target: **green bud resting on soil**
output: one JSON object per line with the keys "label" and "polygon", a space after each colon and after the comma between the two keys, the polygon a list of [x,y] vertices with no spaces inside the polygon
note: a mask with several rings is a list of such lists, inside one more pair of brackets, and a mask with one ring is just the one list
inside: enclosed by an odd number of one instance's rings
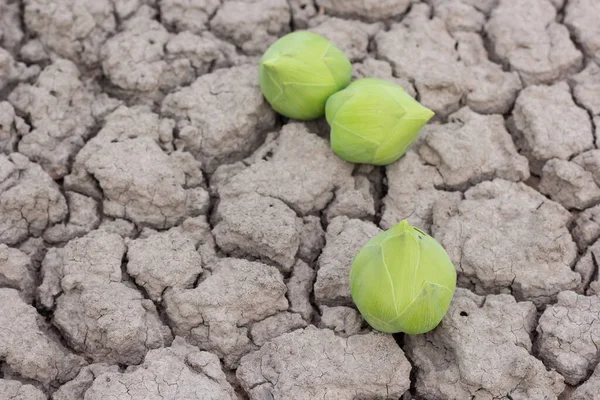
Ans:
{"label": "green bud resting on soil", "polygon": [[326,118],[331,128],[331,145],[334,152],[343,159],[350,162],[378,165],[388,165],[401,157],[413,141],[417,139],[420,129],[433,117],[434,112],[423,106],[408,94],[401,86],[381,79],[365,78],[354,82],[345,89],[336,93],[329,98],[326,104]]}
{"label": "green bud resting on soil", "polygon": [[416,334],[428,332],[438,325],[448,310],[455,291],[457,275],[456,270],[443,247],[433,238],[420,230],[411,226],[405,219],[388,230],[372,238],[356,255],[353,261],[350,276],[351,295],[358,309],[367,322],[374,328],[382,332]]}
{"label": "green bud resting on soil", "polygon": [[329,41],[320,35],[306,31],[296,31],[282,37],[270,46],[264,54],[259,63],[259,83],[263,94],[275,111],[287,117],[299,120],[308,120],[322,117],[325,112],[325,103],[332,94],[344,88],[350,83],[352,68],[351,63],[343,52]]}

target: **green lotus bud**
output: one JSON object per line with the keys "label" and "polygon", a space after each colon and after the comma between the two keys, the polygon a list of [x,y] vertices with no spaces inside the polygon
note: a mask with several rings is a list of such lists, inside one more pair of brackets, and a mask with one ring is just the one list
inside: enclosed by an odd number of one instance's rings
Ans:
{"label": "green lotus bud", "polygon": [[433,117],[434,113],[414,99],[399,85],[384,80],[373,78],[364,78],[354,82],[345,89],[336,93],[329,98],[326,104],[326,118],[331,128],[331,146],[335,153],[346,161],[377,165],[387,165],[397,160],[404,154],[411,143],[416,139],[422,127]]}
{"label": "green lotus bud", "polygon": [[320,35],[306,31],[296,31],[280,38],[267,49],[259,63],[259,82],[263,95],[275,110],[286,117],[302,120],[308,120],[322,117],[325,112],[325,103],[332,94],[346,87],[351,80],[352,65],[343,52],[329,41]]}
{"label": "green lotus bud", "polygon": [[382,332],[391,333],[403,332],[409,334],[418,334],[428,332],[438,325],[448,310],[455,291],[456,283],[456,271],[445,250],[437,241],[417,228],[413,227],[406,221],[401,221],[397,225],[373,238],[356,254],[351,268],[350,281],[352,298],[361,314],[372,327]]}

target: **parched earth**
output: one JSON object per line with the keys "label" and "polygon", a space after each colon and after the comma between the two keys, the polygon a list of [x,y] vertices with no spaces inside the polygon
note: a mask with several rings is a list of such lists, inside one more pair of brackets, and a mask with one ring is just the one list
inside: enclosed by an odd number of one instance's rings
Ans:
{"label": "parched earth", "polygon": [[[600,400],[600,148],[600,1],[594,0],[123,0],[0,0],[0,400],[332,399],[459,400],[525,399]],[[437,114],[403,158],[384,168],[346,163],[331,152],[324,120],[299,123],[275,115],[258,88],[257,61],[271,43],[286,33],[307,28],[334,41],[354,63],[354,77],[377,77],[395,81]],[[446,248],[457,269],[459,286],[448,314],[436,329],[424,335],[386,335],[374,331],[362,320],[351,300],[348,277],[352,257],[370,238],[404,219],[429,232]]]}

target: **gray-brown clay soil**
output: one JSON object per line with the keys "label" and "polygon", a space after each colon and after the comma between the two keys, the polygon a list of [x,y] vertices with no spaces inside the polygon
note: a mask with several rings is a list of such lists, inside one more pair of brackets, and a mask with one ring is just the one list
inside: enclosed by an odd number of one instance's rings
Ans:
{"label": "gray-brown clay soil", "polygon": [[[600,0],[137,0],[0,0],[0,400],[212,400],[400,399],[405,400],[600,400],[600,152]],[[377,77],[395,81],[437,114],[403,158],[387,167],[349,164],[336,156],[329,147],[327,125],[323,120],[300,123],[277,116],[259,92],[257,59],[276,38],[296,29],[309,29],[335,42],[354,63],[354,77]],[[404,219],[427,231],[446,248],[458,272],[458,287],[449,313],[435,330],[421,336],[389,335],[375,332],[362,320],[351,300],[348,277],[352,257],[370,238]]]}

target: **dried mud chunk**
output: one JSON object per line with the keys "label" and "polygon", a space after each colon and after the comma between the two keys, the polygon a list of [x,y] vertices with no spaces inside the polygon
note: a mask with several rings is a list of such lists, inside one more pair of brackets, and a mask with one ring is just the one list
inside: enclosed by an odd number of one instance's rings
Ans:
{"label": "dried mud chunk", "polygon": [[589,246],[583,255],[579,260],[575,267],[575,271],[581,274],[582,278],[581,285],[575,289],[576,293],[581,294],[585,293],[589,296],[596,295],[594,294],[600,295],[600,277],[597,272],[598,259],[600,261],[600,241],[597,241],[590,246]]}
{"label": "dried mud chunk", "polygon": [[207,25],[210,18],[217,10],[220,4],[220,0],[159,0],[159,4],[161,13],[161,21],[166,24],[171,26],[178,31],[190,31],[194,33],[199,33],[207,29]]}
{"label": "dried mud chunk", "polygon": [[449,201],[461,199],[461,194],[457,192],[450,192],[439,190],[443,185],[443,179],[436,166],[428,165],[418,156],[418,141],[403,157],[396,162],[386,167],[388,190],[387,194],[383,199],[383,214],[379,225],[384,229],[388,229],[402,220],[406,219],[413,225],[429,233],[432,222],[434,205],[437,201],[444,200]]}
{"label": "dried mud chunk", "polygon": [[215,241],[211,231],[212,228],[208,222],[206,216],[205,216],[187,218],[181,225],[170,229],[171,232],[177,232],[192,240],[193,243],[201,257],[203,269],[211,270],[211,265],[215,263],[217,258]]}
{"label": "dried mud chunk", "polygon": [[344,17],[355,18],[359,18],[371,21],[377,21],[394,18],[403,14],[408,9],[411,2],[410,0],[319,0],[316,2],[319,7],[323,7],[328,14]]}
{"label": "dried mud chunk", "polygon": [[195,76],[199,76],[220,68],[247,63],[249,58],[243,55],[238,54],[234,45],[218,38],[208,31],[197,35],[187,31],[185,31],[171,37],[166,46],[166,59],[173,63],[180,62],[186,65],[189,63],[193,69]]}
{"label": "dried mud chunk", "polygon": [[150,110],[148,106],[139,105],[128,107],[121,105],[105,118],[104,125],[95,137],[91,139],[81,151],[77,154],[76,163],[83,158],[87,158],[101,147],[109,143],[121,142],[130,139],[141,137],[148,137],[155,141],[164,151],[173,151],[173,130],[175,125],[174,121],[167,118],[161,118]]}
{"label": "dried mud chunk", "polygon": [[69,209],[69,215],[68,222],[56,225],[46,230],[44,234],[44,239],[50,243],[55,243],[66,242],[76,237],[82,236],[98,227],[100,223],[100,218],[98,205],[94,199],[74,192],[66,192],[65,195]]}
{"label": "dried mud chunk", "polygon": [[52,400],[79,400],[84,399],[85,393],[93,383],[97,376],[107,373],[115,373],[119,372],[119,365],[110,365],[102,363],[97,363],[88,365],[82,368],[77,376],[57,389],[52,395]]}
{"label": "dried mud chunk", "polygon": [[170,330],[160,322],[154,305],[150,300],[144,299],[141,293],[120,283],[91,283],[85,282],[76,290],[70,291],[58,298],[53,322],[60,330],[71,347],[77,351],[84,353],[96,362],[102,362],[128,364],[139,364],[148,350],[165,346],[171,341]]}
{"label": "dried mud chunk", "polygon": [[316,4],[311,0],[293,0],[289,2],[292,18],[291,22],[296,30],[305,29],[309,26],[309,20],[317,15]]}
{"label": "dried mud chunk", "polygon": [[42,271],[43,281],[38,290],[38,296],[41,304],[48,308],[52,308],[54,297],[62,292],[67,292],[77,289],[82,283],[119,283],[122,278],[121,265],[126,249],[123,239],[118,235],[99,230],[91,232],[84,237],[72,240],[62,248],[53,248],[48,251],[42,263]]}
{"label": "dried mud chunk", "polygon": [[125,30],[111,37],[104,45],[102,49],[102,69],[112,84],[125,91],[151,93],[176,87],[180,84],[188,83],[193,80],[193,70],[188,62],[181,60],[172,64],[165,59],[165,48],[170,36],[168,32],[159,22],[144,18],[136,18],[128,22]]}
{"label": "dried mud chunk", "polygon": [[268,156],[258,160],[247,168],[234,174],[223,181],[218,189],[219,195],[223,197],[231,197],[246,193],[256,193],[281,200],[301,216],[318,212],[324,209],[333,197],[336,190],[340,188],[354,187],[354,180],[352,176],[353,165],[342,160],[333,153],[327,141],[308,131],[302,123],[290,123],[283,127]]}
{"label": "dried mud chunk", "polygon": [[564,388],[563,378],[554,371],[547,371],[543,363],[531,354],[532,346],[530,335],[535,327],[536,307],[530,302],[518,302],[510,295],[490,295],[485,298],[477,296],[464,289],[457,289],[450,310],[436,329],[423,335],[411,335],[406,337],[406,351],[417,368],[416,393],[424,398],[445,400],[467,398],[480,400],[505,397],[508,392],[513,399],[557,399]]}
{"label": "dried mud chunk", "polygon": [[207,241],[211,234],[211,227],[208,221],[206,216],[199,216],[186,219],[182,224],[178,226],[171,229],[170,231],[175,232],[175,231],[191,239],[196,247],[200,246]]}
{"label": "dried mud chunk", "polygon": [[333,307],[321,306],[322,314],[319,326],[322,328],[327,328],[331,329],[338,334],[344,337],[351,336],[359,333],[363,323],[363,318],[356,309],[343,306]]}
{"label": "dried mud chunk", "polygon": [[17,289],[26,303],[31,303],[35,292],[34,271],[29,256],[19,250],[11,248],[3,244],[0,244],[0,287]]}
{"label": "dried mud chunk", "polygon": [[104,218],[98,229],[104,231],[108,233],[114,233],[119,235],[124,238],[134,238],[138,233],[134,224],[129,221],[122,219],[116,219]]}
{"label": "dried mud chunk", "polygon": [[144,288],[152,300],[161,301],[163,292],[170,287],[191,288],[197,278],[202,272],[202,260],[200,254],[197,252],[193,241],[179,232],[173,231],[163,232],[151,236],[146,239],[140,239],[129,242],[127,255],[128,259],[127,272],[135,279],[136,283]]}
{"label": "dried mud chunk", "polygon": [[55,179],[61,178],[68,173],[71,158],[82,148],[96,122],[93,109],[97,101],[91,87],[82,81],[80,73],[75,65],[68,60],[60,59],[44,69],[34,85],[22,84],[15,89],[9,96],[9,100],[20,113],[28,115],[32,125],[32,130],[23,136],[18,145],[19,151],[38,163]]}
{"label": "dried mud chunk", "polygon": [[193,82],[197,74],[206,73],[215,64],[219,66],[227,65],[224,53],[236,53],[232,46],[227,46],[208,33],[198,36],[187,31],[173,36],[157,21],[143,17],[136,17],[126,23],[125,30],[108,39],[102,49],[102,69],[120,96],[128,98],[133,102],[152,104],[161,100],[164,94],[177,87]]}
{"label": "dried mud chunk", "polygon": [[81,238],[72,240],[64,248],[49,250],[42,265],[43,281],[38,292],[41,304],[50,309],[56,296],[60,294],[57,300],[53,323],[57,326],[71,346],[97,362],[136,364],[142,361],[146,350],[161,347],[171,340],[169,329],[160,322],[154,305],[150,300],[144,299],[141,293],[122,284],[121,265],[126,249],[123,239],[117,235],[98,230],[92,232]]}
{"label": "dried mud chunk", "polygon": [[10,0],[0,0],[0,46],[11,52],[15,53],[24,35],[21,26],[21,20],[20,3]]}
{"label": "dried mud chunk", "polygon": [[50,62],[50,57],[46,51],[43,44],[38,38],[33,38],[23,44],[19,51],[19,55],[22,60],[30,64],[34,64],[37,63],[42,64]]}
{"label": "dried mud chunk", "polygon": [[11,153],[17,151],[17,144],[21,136],[26,135],[29,131],[29,127],[24,120],[15,114],[15,110],[9,102],[5,101],[0,101],[0,153],[10,154]]}
{"label": "dried mud chunk", "polygon": [[251,400],[270,398],[276,400],[292,398],[299,400],[322,398],[348,399],[363,398],[372,398],[393,399],[401,397],[410,387],[409,375],[411,366],[391,336],[374,333],[343,338],[334,335],[333,331],[310,326],[281,336],[267,343],[259,350],[242,358],[241,364],[236,373],[238,379]]}
{"label": "dried mud chunk", "polygon": [[177,338],[169,348],[159,349],[148,352],[142,364],[138,366],[133,366],[122,372],[107,372],[97,375],[92,385],[85,393],[85,400],[101,400],[109,398],[117,400],[138,399],[155,400],[159,399],[168,400],[184,399],[197,400],[229,400],[235,398],[235,394],[222,369],[218,358],[213,354],[199,350],[188,344],[181,338]]}
{"label": "dried mud chunk", "polygon": [[34,269],[38,270],[47,251],[47,245],[44,240],[40,237],[30,237],[24,241],[19,244],[17,248],[28,256],[31,260]]}
{"label": "dried mud chunk", "polygon": [[24,384],[18,381],[14,380],[0,379],[0,393],[2,393],[4,397],[2,398],[9,400],[47,400],[47,396],[41,391],[34,386],[30,384]]}
{"label": "dried mud chunk", "polygon": [[39,165],[31,162],[25,157],[18,153],[14,153],[7,157],[0,153],[0,216],[0,243],[11,245],[17,244],[29,236],[37,237],[41,236],[46,228],[63,220],[67,214],[67,207],[65,199],[61,193],[58,186],[42,169]]}
{"label": "dried mud chunk", "polygon": [[13,289],[0,289],[0,328],[0,358],[16,373],[22,377],[35,380],[46,386],[64,382],[73,378],[85,363],[84,359],[72,354],[58,342],[54,340],[43,331],[45,324],[42,318],[32,306],[28,305],[21,300],[17,291]]}
{"label": "dried mud chunk", "polygon": [[122,23],[127,19],[139,16],[157,18],[157,10],[155,9],[157,0],[134,0],[116,1],[112,0],[114,7],[115,17]]}
{"label": "dried mud chunk", "polygon": [[581,43],[584,51],[587,55],[593,58],[596,62],[600,62],[600,28],[596,16],[600,15],[600,3],[594,0],[573,0],[568,2],[565,11],[564,23],[573,33],[578,43]]}
{"label": "dried mud chunk", "polygon": [[574,72],[580,67],[583,57],[571,41],[566,27],[556,22],[557,10],[549,0],[500,0],[498,6],[492,11],[491,16],[484,28],[491,41],[491,49],[494,56],[518,72],[526,85],[548,83],[561,79]]}
{"label": "dried mud chunk", "polygon": [[282,276],[276,268],[260,263],[237,259],[226,258],[220,260],[212,268],[212,274],[198,284],[196,288],[188,290],[175,288],[166,292],[164,297],[167,315],[176,335],[185,337],[193,344],[212,352],[223,358],[226,366],[235,368],[241,356],[253,348],[248,337],[248,324],[262,320],[288,308],[288,302],[285,297],[286,289]]}
{"label": "dried mud chunk", "polygon": [[[465,66],[459,61],[459,55],[456,50],[457,42],[447,31],[443,20],[439,18],[429,19],[430,9],[424,4],[414,4],[402,23],[393,24],[389,31],[380,31],[375,38],[378,57],[391,63],[396,76],[411,79],[420,96],[420,103],[431,109],[440,117],[444,117],[457,110],[462,97],[468,92]],[[402,42],[402,46],[397,45]]]}
{"label": "dried mud chunk", "polygon": [[492,63],[483,63],[469,68],[469,76],[471,80],[471,90],[467,96],[467,105],[475,111],[487,114],[503,114],[508,113],[513,105],[518,93],[522,86],[517,74],[502,71],[501,67]]}
{"label": "dried mud chunk", "polygon": [[322,227],[320,218],[313,216],[307,216],[303,218],[303,225],[300,232],[300,241],[298,253],[298,257],[306,263],[313,263],[320,253],[325,243],[325,233]]}
{"label": "dried mud chunk", "polygon": [[[98,185],[86,169],[86,162],[105,147],[121,142],[141,137],[150,138],[164,150],[168,152],[172,151],[174,121],[169,119],[161,119],[146,106],[136,106],[132,107],[120,106],[106,117],[103,128],[77,153],[72,168],[72,174],[65,177],[64,189],[76,191],[94,198],[100,201],[104,197]],[[203,178],[200,170],[192,165],[190,170],[196,170],[195,174],[187,170],[190,181],[188,185],[193,185]]]}
{"label": "dried mud chunk", "polygon": [[19,82],[28,81],[34,78],[38,75],[40,70],[39,66],[33,66],[27,67],[27,65],[21,62],[16,61],[10,53],[1,47],[0,48],[0,90],[2,90],[10,84]]}
{"label": "dried mud chunk", "polygon": [[487,15],[497,6],[498,0],[428,0],[429,3],[433,5],[434,9],[443,5],[447,3],[457,1],[465,5],[472,6],[478,11],[486,15]]}
{"label": "dried mud chunk", "polygon": [[177,119],[180,131],[177,146],[191,153],[202,162],[205,169],[212,173],[220,163],[239,161],[258,148],[264,137],[265,132],[275,127],[275,113],[263,97],[259,88],[255,68],[251,66],[241,66],[216,71],[198,78],[192,85],[167,96],[162,103],[162,112]]}
{"label": "dried mud chunk", "polygon": [[499,115],[484,116],[474,113],[466,107],[450,116],[449,123],[442,125],[430,125],[424,130],[422,143],[418,151],[422,158],[427,164],[435,167],[442,177],[444,186],[450,189],[464,190],[469,186],[476,184],[484,180],[490,180],[497,178],[514,181],[523,181],[529,178],[528,162],[526,158],[518,154],[510,135],[505,129],[503,117]]}
{"label": "dried mud chunk", "polygon": [[591,122],[586,111],[578,107],[573,101],[568,85],[564,82],[551,86],[531,86],[521,91],[516,101],[510,122],[517,146],[530,161],[530,167],[533,172],[539,174],[542,170],[544,163],[551,158],[568,159],[573,156],[594,147],[594,139]]}
{"label": "dried mud chunk", "polygon": [[571,400],[600,400],[600,363],[596,368],[594,372],[586,382],[585,382],[574,391],[568,399]]}
{"label": "dried mud chunk", "polygon": [[438,204],[435,209],[433,230],[434,236],[446,250],[458,271],[458,283],[462,286],[473,285],[476,293],[483,294],[512,292],[518,300],[530,300],[539,305],[549,302],[561,291],[577,288],[581,281],[581,275],[571,270],[577,255],[577,249],[566,227],[571,217],[570,213],[557,203],[549,200],[523,183],[514,183],[498,179],[491,182],[484,182],[468,190],[465,194],[465,200],[454,203]]}
{"label": "dried mud chunk", "polygon": [[441,18],[445,22],[447,30],[452,33],[456,32],[467,31],[477,32],[481,31],[486,20],[485,13],[477,9],[476,4],[471,4],[467,1],[455,0],[434,0],[429,2],[433,5],[435,16]]}
{"label": "dried mud chunk", "polygon": [[117,30],[112,1],[108,0],[91,1],[69,0],[25,0],[24,19],[27,28],[38,36],[48,51],[76,62],[80,62],[88,66],[95,66],[100,60],[100,47],[105,40]]}
{"label": "dried mud chunk", "polygon": [[220,202],[216,211],[216,225],[212,232],[219,247],[226,253],[234,256],[241,257],[248,255],[278,264],[283,271],[289,271],[294,263],[299,246],[299,233],[301,229],[301,221],[291,209],[278,199],[253,194],[249,194],[231,199],[225,199]]}
{"label": "dried mud chunk", "polygon": [[[138,225],[162,229],[171,227],[181,222],[188,216],[195,216],[205,213],[208,207],[208,193],[201,187],[188,187],[186,170],[179,165],[177,152],[170,155],[165,154],[153,140],[146,136],[109,144],[101,148],[84,162],[85,168],[98,182],[105,196],[103,211],[108,216],[128,219]],[[195,167],[199,170],[199,164]]]}
{"label": "dried mud chunk", "polygon": [[357,189],[348,189],[338,193],[325,212],[325,217],[328,222],[338,216],[346,216],[353,219],[372,219],[375,214],[375,206],[373,196],[368,191]]}
{"label": "dried mud chunk", "polygon": [[468,72],[466,77],[469,91],[466,97],[466,104],[474,111],[485,114],[504,114],[510,111],[518,94],[522,87],[521,81],[517,72],[508,72],[503,70],[501,66],[490,61],[482,38],[478,33],[470,32],[457,32],[452,35],[459,41],[457,50],[463,63],[468,67]]}
{"label": "dried mud chunk", "polygon": [[286,0],[225,0],[210,22],[211,30],[220,36],[229,39],[238,46],[247,54],[258,55],[264,52],[268,46],[289,31],[289,22],[291,18],[290,10]]}
{"label": "dried mud chunk", "polygon": [[363,60],[367,55],[369,42],[382,27],[382,24],[368,24],[358,21],[353,21],[336,18],[316,19],[311,23],[312,27],[309,30],[324,37],[333,43],[342,50],[351,61]]}
{"label": "dried mud chunk", "polygon": [[600,150],[596,149],[592,149],[581,154],[572,159],[572,161],[580,166],[584,169],[592,174],[593,179],[597,185],[600,185]]}
{"label": "dried mud chunk", "polygon": [[377,78],[387,80],[395,83],[402,87],[403,89],[413,97],[416,97],[416,92],[411,82],[405,77],[398,78],[393,76],[393,71],[391,66],[388,62],[370,57],[366,57],[361,63],[354,63],[352,74],[354,79],[367,78]]}
{"label": "dried mud chunk", "polygon": [[250,335],[253,341],[256,345],[260,346],[280,335],[297,329],[306,327],[307,323],[300,315],[295,313],[283,312],[267,318],[252,325],[250,332]]}
{"label": "dried mud chunk", "polygon": [[551,199],[558,202],[568,209],[585,209],[600,202],[600,189],[595,182],[592,174],[576,163],[564,160],[556,159],[552,159],[546,163],[542,171],[542,177],[539,187],[540,192],[549,195]]}
{"label": "dried mud chunk", "polygon": [[572,234],[580,250],[582,250],[596,241],[600,236],[600,204],[591,208],[585,210],[580,214],[577,217],[575,221],[575,226],[573,229]]}
{"label": "dried mud chunk", "polygon": [[[209,186],[211,194],[217,195],[220,188],[225,185],[228,180],[235,175],[246,169],[248,165],[246,162],[239,161],[231,164],[223,164],[218,167],[210,177]],[[271,139],[268,134],[264,146],[268,146]],[[262,155],[265,160],[267,157]]]}
{"label": "dried mud chunk", "polygon": [[8,84],[18,80],[19,73],[22,71],[21,65],[16,62],[11,54],[7,51],[0,47],[0,90],[2,90],[9,85]]}
{"label": "dried mud chunk", "polygon": [[540,318],[537,330],[539,336],[538,341],[539,355],[549,367],[554,368],[565,377],[565,381],[572,385],[576,385],[586,378],[589,373],[594,369],[600,360],[600,297],[579,295],[571,291],[566,291],[559,294],[557,303],[548,307]]}
{"label": "dried mud chunk", "polygon": [[321,305],[353,305],[350,290],[349,276],[353,257],[371,238],[382,231],[372,223],[345,217],[337,217],[328,225],[326,237],[326,244],[321,255],[318,260],[318,269],[316,281],[314,286],[316,302]]}
{"label": "dried mud chunk", "polygon": [[306,321],[310,322],[314,311],[310,302],[310,296],[313,288],[313,284],[316,274],[314,270],[304,262],[302,260],[298,260],[294,266],[292,275],[287,284],[287,295],[290,305],[289,309],[293,312],[299,313]]}
{"label": "dried mud chunk", "polygon": [[[573,95],[578,104],[583,106],[594,115],[600,115],[600,65],[590,61],[585,69],[570,78],[569,82],[573,88]],[[596,126],[598,128],[597,123]]]}
{"label": "dried mud chunk", "polygon": [[579,294],[583,294],[587,292],[588,296],[594,294],[592,288],[590,291],[590,286],[595,274],[596,268],[596,261],[595,261],[600,254],[599,252],[600,248],[600,241],[589,248],[577,262],[573,270],[581,275],[582,279],[580,285],[573,290]]}

